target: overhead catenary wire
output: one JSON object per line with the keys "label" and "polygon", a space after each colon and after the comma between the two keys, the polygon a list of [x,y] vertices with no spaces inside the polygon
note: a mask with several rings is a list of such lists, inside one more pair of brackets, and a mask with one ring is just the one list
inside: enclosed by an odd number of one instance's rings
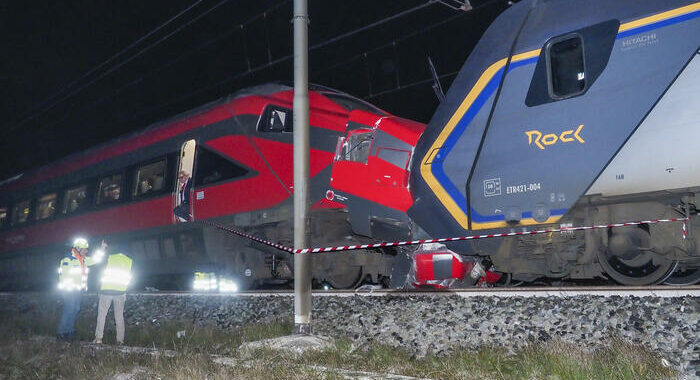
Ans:
{"label": "overhead catenary wire", "polygon": [[410,33],[406,34],[399,38],[395,39],[390,42],[355,55],[348,57],[344,57],[341,62],[338,62],[334,64],[325,66],[324,68],[313,73],[315,75],[319,75],[335,69],[339,67],[348,65],[351,62],[396,44],[414,37],[425,32],[448,23],[463,16],[465,14],[456,14],[441,20],[425,27],[415,30]]}
{"label": "overhead catenary wire", "polygon": [[[236,74],[220,81],[200,88],[156,106],[151,107],[135,115],[128,119],[108,124],[110,126],[121,124],[128,121],[136,119],[141,116],[162,108],[178,103],[202,93],[206,92],[221,86],[227,83],[260,71],[289,60],[293,58],[293,54],[288,54],[265,64],[252,68],[247,71]],[[385,23],[396,19],[398,14],[404,16],[408,14],[424,8],[430,5],[437,4],[437,0],[430,0],[425,3],[418,5],[372,23],[346,33],[337,36],[309,47],[309,51],[315,50],[323,47],[329,45],[329,41],[336,42]]]}
{"label": "overhead catenary wire", "polygon": [[[87,106],[94,106],[117,96],[126,89],[134,86],[141,82],[146,78],[167,68],[182,60],[187,56],[193,53],[201,50],[223,39],[240,30],[242,30],[248,25],[260,18],[264,18],[268,14],[275,11],[290,2],[292,0],[283,0],[260,13],[235,26],[235,27],[195,47],[184,52],[177,57],[172,59],[161,65],[151,70],[137,79],[133,80],[114,90],[112,94],[101,97],[94,101],[90,102]],[[51,128],[63,122],[70,114],[67,110],[62,117],[56,118],[50,123],[39,126],[35,132]]]}
{"label": "overhead catenary wire", "polygon": [[[250,69],[244,72],[236,74],[220,81],[198,89],[159,106],[154,107],[154,109],[162,108],[182,101],[191,97],[218,87],[224,84],[249,75],[289,60],[293,58],[293,54],[289,54],[273,60],[267,63]],[[359,28],[337,36],[325,41],[316,44],[309,47],[309,52],[319,49],[333,43],[349,37],[356,34],[391,21],[397,19],[397,15],[404,16],[408,14],[424,8],[430,5],[437,4],[437,0],[428,0],[427,2],[400,12]]]}
{"label": "overhead catenary wire", "polygon": [[[512,6],[512,1],[498,0],[492,0],[483,3],[475,7],[471,7],[466,10],[462,9],[463,12],[453,15],[442,20],[412,32],[390,42],[355,55],[350,57],[343,58],[341,62],[331,65],[313,73],[314,76],[318,76],[329,71],[348,65],[352,62],[359,59],[365,58],[369,55],[389,47],[393,48],[396,61],[398,61],[395,50],[398,43],[414,37],[425,32],[453,21],[472,11],[499,3],[505,3]],[[398,71],[396,69],[396,87],[380,91],[375,94],[372,90],[371,78],[369,74],[369,68],[366,68],[367,72],[369,93],[362,97],[368,99],[374,98],[401,90],[432,82],[432,77],[415,81],[407,84],[401,84]],[[459,70],[440,75],[439,79],[457,75]],[[441,5],[443,3],[438,0]]]}
{"label": "overhead catenary wire", "polygon": [[362,27],[346,33],[337,36],[317,44],[309,48],[310,51],[323,47],[353,35],[368,30],[377,26],[391,21],[432,5],[438,2],[438,0],[428,0],[427,2],[403,11],[399,12],[395,14]]}
{"label": "overhead catenary wire", "polygon": [[[236,74],[220,81],[189,92],[183,95],[147,109],[136,114],[132,114],[130,118],[105,125],[112,126],[122,124],[129,121],[134,120],[144,115],[190,98],[218,87],[224,84],[260,71],[289,60],[294,57],[292,53],[286,55],[259,66],[253,67],[247,71]],[[386,23],[434,4],[438,4],[438,0],[427,0],[426,2],[399,12],[351,31],[339,35],[318,43],[308,48],[310,51],[316,50],[354,35]],[[223,37],[218,36],[209,41],[213,42],[217,41]],[[290,0],[285,0],[286,1],[272,8],[280,7]],[[262,16],[262,13],[251,19],[252,20]],[[52,127],[59,123],[53,123],[47,126]],[[235,27],[239,28],[245,24],[240,24]],[[267,10],[263,13],[268,13],[272,10]],[[137,81],[143,80],[139,78]]]}
{"label": "overhead catenary wire", "polygon": [[[417,81],[406,84],[390,89],[384,90],[365,96],[366,99],[376,98],[387,94],[406,89],[425,84],[433,82],[433,77]],[[460,71],[454,71],[446,74],[442,74],[437,77],[440,79],[444,79],[452,76],[456,76]]]}
{"label": "overhead catenary wire", "polygon": [[[505,0],[492,0],[466,10],[423,28],[419,29],[391,42],[348,58],[343,58],[343,62],[337,63],[318,72],[310,74],[315,76],[321,73],[337,67],[346,65],[351,61],[363,57],[397,43],[415,36],[433,28],[441,26],[475,10],[489,6],[498,3],[506,3],[510,5],[512,2]],[[360,28],[312,46],[309,50],[314,50],[329,45],[328,41],[336,42],[341,39],[371,28],[395,19],[400,15],[402,16],[436,3],[443,4],[437,0],[431,0],[426,3],[419,5]],[[177,103],[194,95],[205,91],[227,82],[232,81],[282,62],[290,58],[292,55],[287,55],[269,63],[238,74],[212,85],[201,88],[167,103],[161,106],[155,106],[160,108]],[[431,82],[433,78],[429,78],[402,85],[400,85],[393,89],[385,90],[375,94],[371,93],[364,98],[372,98],[426,83]],[[440,75],[440,79],[455,75],[459,72],[457,71],[446,74]]]}
{"label": "overhead catenary wire", "polygon": [[[34,107],[32,111],[37,110],[41,110],[48,103],[84,79],[136,46],[143,41],[159,31],[201,3],[204,0],[198,0],[192,4],[152,30],[116,53],[106,60],[89,70],[79,77],[69,83],[48,98],[38,106]],[[33,115],[29,115],[24,119],[20,121],[18,126],[22,125],[27,121],[31,120]]]}
{"label": "overhead catenary wire", "polygon": [[[231,76],[220,81],[203,87],[155,106],[150,107],[125,119],[104,125],[104,127],[110,127],[128,122],[155,111],[180,102],[221,86],[227,83],[263,70],[293,58],[292,53],[270,61],[268,56],[268,62],[244,72]],[[426,2],[353,30],[339,35],[311,46],[309,50],[315,50],[396,19],[439,2],[435,0],[428,0]],[[229,0],[224,0],[158,41],[156,44],[161,42],[185,27],[196,21]],[[285,0],[232,29],[226,36],[231,34],[247,23],[252,21],[284,5],[290,0]],[[420,81],[398,86],[399,88],[382,91],[377,94],[371,94],[367,97],[374,97],[414,86],[425,82],[425,79]],[[469,12],[460,12],[460,14],[451,16],[418,31],[424,31],[441,25]],[[197,47],[174,59],[161,66],[168,67],[181,60],[183,56],[201,48]],[[124,88],[132,86],[142,81],[144,76],[115,90],[117,96]],[[39,129],[50,128],[62,122],[68,116],[67,112],[64,117],[56,120],[52,123],[39,127]],[[223,34],[205,42],[202,46],[207,46],[224,38]],[[498,2],[504,2],[504,0],[493,0],[477,6],[473,10]],[[391,43],[395,43],[417,34],[417,32],[413,32]],[[97,104],[113,96],[107,95],[90,104]],[[379,50],[389,44],[370,50],[372,51]],[[454,74],[450,73],[439,76],[442,78]],[[157,74],[160,70],[156,69],[150,71]],[[357,56],[365,55],[369,52],[365,52]],[[351,61],[356,56],[345,60]],[[138,55],[142,54],[146,51],[140,51]],[[150,49],[154,44],[145,48]],[[332,65],[336,67],[343,64]]]}
{"label": "overhead catenary wire", "polygon": [[[221,34],[198,45],[193,48],[186,51],[174,58],[154,68],[147,73],[133,80],[114,90],[112,94],[101,97],[88,105],[92,106],[99,104],[106,100],[117,96],[125,90],[136,85],[145,79],[185,59],[186,57],[230,36],[235,33],[243,29],[258,19],[276,10],[290,2],[292,0],[283,0],[283,1],[248,19]],[[58,123],[52,123],[50,126],[56,125]]]}
{"label": "overhead catenary wire", "polygon": [[[111,67],[88,82],[69,92],[69,93],[38,111],[27,117],[18,123],[8,128],[5,132],[11,132],[22,126],[27,122],[35,119],[89,86],[105,77],[166,40],[175,34],[202,18],[229,1],[230,0],[222,0],[216,4],[164,36],[143,48],[131,56]],[[112,61],[124,52],[129,50],[133,47],[159,30],[204,0],[199,0],[166,22],[124,49],[114,56],[98,66],[102,67],[105,64]],[[98,69],[96,67],[84,76],[80,78],[75,82],[79,81]]]}
{"label": "overhead catenary wire", "polygon": [[[427,2],[405,10],[359,28],[337,36],[309,47],[309,52],[316,50],[356,34],[391,21],[434,4],[443,4],[438,0],[428,0]],[[267,63],[251,69],[246,72],[240,73],[208,86],[206,86],[166,104],[164,106],[176,103],[195,95],[219,86],[223,84],[240,78],[262,70],[293,58],[293,53],[282,57]],[[424,31],[442,25],[472,11],[492,5],[496,3],[504,3],[512,4],[507,0],[491,0],[480,5],[451,16],[439,22],[420,30]],[[411,32],[405,37],[371,50],[375,51],[388,46],[392,43],[414,36],[421,32]],[[368,52],[364,52],[352,57],[342,59],[346,62],[351,59],[368,54]],[[334,67],[344,64],[342,63]]]}

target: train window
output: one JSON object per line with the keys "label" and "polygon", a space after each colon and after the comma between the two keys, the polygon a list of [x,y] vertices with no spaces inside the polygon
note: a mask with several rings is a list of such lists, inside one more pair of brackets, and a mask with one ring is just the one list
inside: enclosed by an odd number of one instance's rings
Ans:
{"label": "train window", "polygon": [[569,35],[552,41],[547,45],[549,88],[551,98],[559,99],[574,96],[584,92],[586,85],[586,74],[584,58],[583,43],[581,36],[577,35]]}
{"label": "train window", "polygon": [[62,214],[70,214],[76,212],[81,211],[85,209],[89,206],[89,202],[87,198],[87,185],[82,185],[77,187],[69,189],[65,192],[63,199],[63,205]]}
{"label": "train window", "polygon": [[47,194],[39,198],[37,202],[36,220],[41,220],[45,219],[50,218],[55,214],[56,207],[57,193],[50,193],[52,194]]}
{"label": "train window", "polygon": [[99,181],[97,203],[98,205],[118,201],[121,197],[122,178],[122,174],[115,174],[110,176],[103,178]]}
{"label": "train window", "polygon": [[369,156],[371,146],[374,136],[373,131],[360,133],[355,132],[347,137],[348,138],[339,139],[338,146],[336,150],[337,154],[336,160],[358,162],[366,164]]}
{"label": "train window", "polygon": [[7,207],[0,207],[0,228],[4,227],[7,223],[8,214],[8,210]]}
{"label": "train window", "polygon": [[406,170],[408,166],[409,161],[411,152],[407,150],[396,149],[394,148],[379,147],[377,151],[377,157],[394,165],[402,169]]}
{"label": "train window", "polygon": [[292,110],[275,105],[268,105],[263,112],[259,121],[258,130],[262,132],[293,132]]}
{"label": "train window", "polygon": [[11,223],[13,226],[25,223],[28,219],[30,211],[31,200],[26,200],[18,203],[14,205],[12,212],[12,218]]}
{"label": "train window", "polygon": [[239,166],[219,155],[206,149],[200,148],[197,154],[197,158],[195,172],[195,186],[201,186],[233,179],[244,176],[249,172],[244,168]]}
{"label": "train window", "polygon": [[359,110],[380,115],[388,115],[388,114],[375,106],[362,100],[349,96],[340,94],[332,93],[323,93],[324,96],[330,99],[345,109],[349,111]]}
{"label": "train window", "polygon": [[164,188],[164,182],[166,167],[166,160],[160,160],[160,161],[141,166],[136,173],[132,194],[135,196],[141,196],[161,192]]}

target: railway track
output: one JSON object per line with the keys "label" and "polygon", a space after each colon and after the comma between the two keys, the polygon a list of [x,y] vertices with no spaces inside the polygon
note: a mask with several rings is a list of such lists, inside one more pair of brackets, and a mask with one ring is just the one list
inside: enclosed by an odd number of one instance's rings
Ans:
{"label": "railway track", "polygon": [[[313,290],[313,297],[350,297],[354,296],[381,297],[389,296],[398,297],[433,296],[488,297],[498,297],[502,298],[515,297],[573,297],[577,296],[626,297],[660,297],[664,298],[685,297],[700,297],[700,285],[675,287],[669,286],[650,286],[644,287],[610,286],[560,287],[522,287],[478,288],[441,290],[409,290],[391,289],[369,290]],[[295,293],[291,290],[258,290],[232,293],[199,292],[177,291],[147,292],[132,292],[128,294],[149,297],[178,296],[231,297],[272,297],[277,296],[292,297]],[[0,292],[0,297],[11,295],[33,293],[38,292]],[[86,294],[97,294],[90,292]]]}

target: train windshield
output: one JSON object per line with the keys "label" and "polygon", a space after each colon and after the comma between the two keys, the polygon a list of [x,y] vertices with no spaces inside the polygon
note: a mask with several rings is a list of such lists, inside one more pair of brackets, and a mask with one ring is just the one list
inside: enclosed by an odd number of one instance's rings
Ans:
{"label": "train windshield", "polygon": [[336,161],[350,161],[363,163],[367,163],[374,134],[372,131],[360,132],[355,131],[346,138],[339,138],[338,145],[336,151]]}

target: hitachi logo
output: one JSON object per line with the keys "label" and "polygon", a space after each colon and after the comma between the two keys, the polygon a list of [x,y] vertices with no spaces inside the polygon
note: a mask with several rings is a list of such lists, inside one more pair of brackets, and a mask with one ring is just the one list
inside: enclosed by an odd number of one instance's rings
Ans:
{"label": "hitachi logo", "polygon": [[586,143],[580,134],[584,126],[582,123],[576,130],[567,130],[558,135],[553,133],[543,135],[543,133],[538,130],[532,130],[524,132],[528,138],[528,144],[531,145],[534,143],[539,149],[544,150],[546,146],[553,145],[560,141],[566,143],[577,141],[582,144]]}
{"label": "hitachi logo", "polygon": [[631,47],[631,46],[639,44],[645,44],[657,41],[657,37],[656,33],[651,33],[649,34],[643,35],[630,38],[622,41],[622,47],[625,48]]}

